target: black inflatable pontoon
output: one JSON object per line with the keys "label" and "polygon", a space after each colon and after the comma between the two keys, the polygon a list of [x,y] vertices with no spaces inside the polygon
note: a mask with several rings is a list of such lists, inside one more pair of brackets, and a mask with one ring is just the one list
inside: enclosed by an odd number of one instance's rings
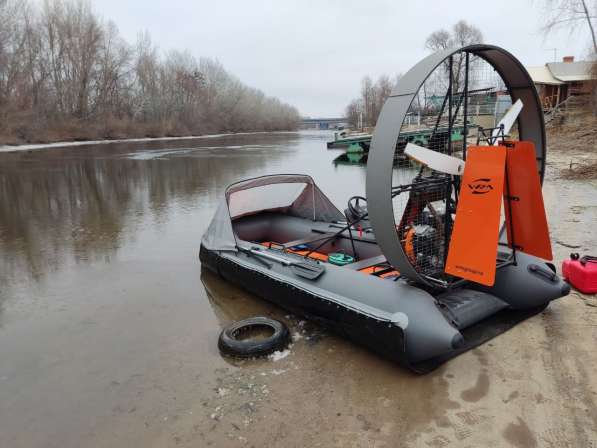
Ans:
{"label": "black inflatable pontoon", "polygon": [[[477,45],[431,55],[403,77],[383,109],[373,139],[367,174],[368,215],[360,200],[353,200],[344,214],[322,193],[309,176],[297,174],[272,175],[242,181],[229,186],[201,243],[200,258],[203,266],[249,291],[293,312],[318,321],[356,342],[417,372],[429,371],[443,362],[494,337],[545,308],[551,301],[569,293],[569,286],[559,279],[552,264],[502,244],[497,251],[497,268],[493,287],[456,278],[435,277],[412,261],[423,257],[430,246],[423,235],[410,242],[408,249],[398,235],[392,209],[392,157],[400,133],[392,128],[402,122],[414,94],[431,71],[456,51],[464,51],[485,58],[501,72],[513,97],[524,97],[525,109],[517,123],[520,137],[534,142],[541,175],[545,164],[545,151],[543,122],[534,88],[524,68],[508,52],[492,46]],[[419,187],[424,186],[426,193],[442,190],[451,177],[433,172],[401,190],[411,198],[422,198]],[[446,220],[422,215],[420,225],[431,230]],[[346,263],[333,263],[329,255],[350,253]]]}

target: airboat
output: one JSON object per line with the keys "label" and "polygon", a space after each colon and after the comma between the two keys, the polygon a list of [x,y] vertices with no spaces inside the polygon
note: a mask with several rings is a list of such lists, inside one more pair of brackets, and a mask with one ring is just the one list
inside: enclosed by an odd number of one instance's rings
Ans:
{"label": "airboat", "polygon": [[[203,266],[254,294],[298,314],[317,321],[356,342],[416,372],[427,372],[448,360],[491,339],[545,309],[551,301],[569,294],[569,286],[557,276],[552,257],[548,228],[541,190],[546,154],[544,122],[540,103],[530,76],[515,57],[500,47],[479,44],[434,53],[421,61],[400,79],[383,107],[371,141],[367,167],[366,197],[353,196],[342,213],[322,192],[311,177],[300,174],[277,174],[242,180],[228,187],[201,243],[200,258]],[[396,167],[393,162],[406,119],[430,81],[441,77],[446,95],[436,114],[436,129],[446,129],[449,136],[458,121],[463,127],[460,143],[447,138],[444,145],[421,145],[408,142],[403,152],[416,163],[408,168]],[[512,106],[495,126],[483,126],[472,121],[470,94],[476,66],[484,64],[497,76],[499,93],[510,96]]]}

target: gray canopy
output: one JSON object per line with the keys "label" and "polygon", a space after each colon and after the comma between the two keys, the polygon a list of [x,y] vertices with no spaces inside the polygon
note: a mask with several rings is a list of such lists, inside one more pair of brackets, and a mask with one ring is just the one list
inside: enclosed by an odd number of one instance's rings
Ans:
{"label": "gray canopy", "polygon": [[232,220],[245,216],[265,211],[280,211],[289,215],[319,221],[331,222],[345,219],[343,215],[319,189],[310,176],[293,174],[282,174],[265,176],[244,180],[230,185],[225,191],[224,195],[210,224],[202,239],[202,245],[209,250],[236,250],[237,244],[232,225]]}

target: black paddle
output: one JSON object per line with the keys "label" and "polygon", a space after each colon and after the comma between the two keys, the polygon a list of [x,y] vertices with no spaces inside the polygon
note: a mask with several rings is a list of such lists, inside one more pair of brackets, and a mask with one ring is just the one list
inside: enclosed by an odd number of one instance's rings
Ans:
{"label": "black paddle", "polygon": [[[325,271],[325,266],[318,263],[313,263],[294,261],[283,258],[276,255],[261,251],[260,248],[253,247],[252,249],[239,248],[240,251],[248,255],[253,256],[262,257],[266,259],[278,262],[287,267],[296,275],[307,279],[314,280],[321,276]],[[271,268],[271,265],[263,260],[260,260],[261,263]]]}

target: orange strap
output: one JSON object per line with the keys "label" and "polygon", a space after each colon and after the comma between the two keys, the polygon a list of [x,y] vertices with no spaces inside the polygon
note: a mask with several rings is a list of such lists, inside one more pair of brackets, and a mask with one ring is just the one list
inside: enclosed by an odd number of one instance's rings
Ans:
{"label": "orange strap", "polygon": [[494,284],[503,187],[506,158],[506,147],[473,146],[469,148],[461,186],[455,221],[449,248],[445,271],[450,274],[490,286]]}

